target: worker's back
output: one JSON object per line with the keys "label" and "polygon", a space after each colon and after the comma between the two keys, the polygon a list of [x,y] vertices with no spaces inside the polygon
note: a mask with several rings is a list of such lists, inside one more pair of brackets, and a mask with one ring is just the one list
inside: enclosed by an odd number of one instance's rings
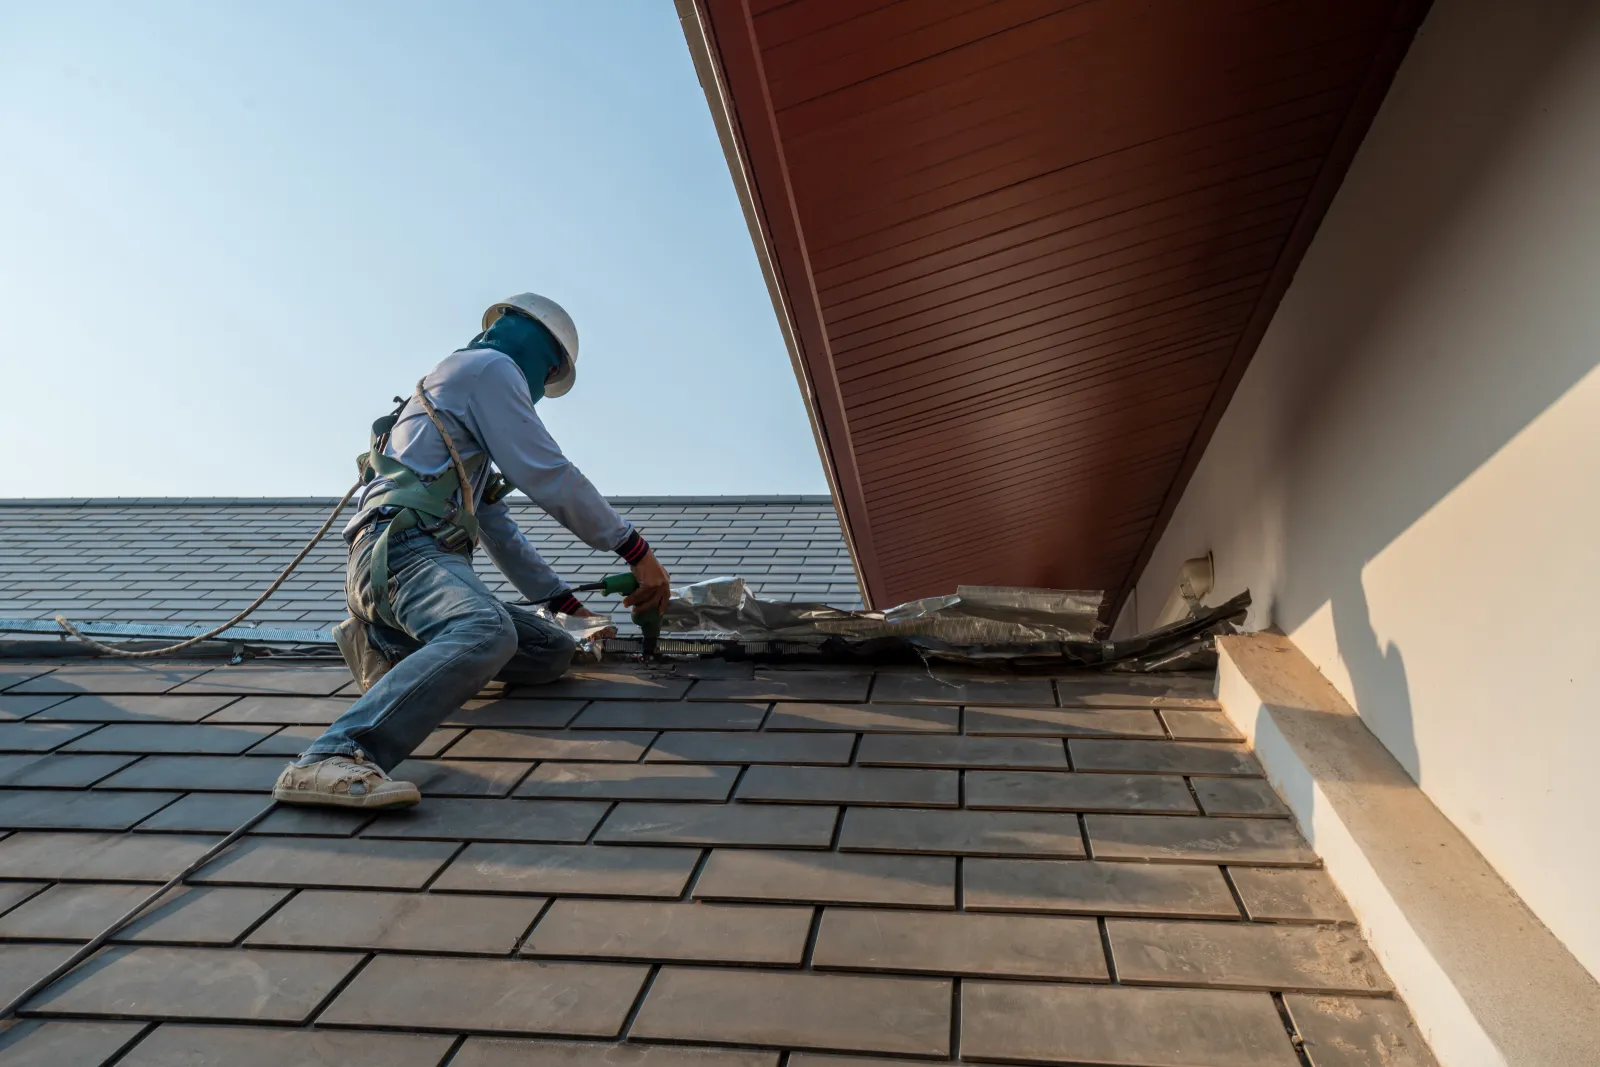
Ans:
{"label": "worker's back", "polygon": [[[567,459],[538,416],[525,377],[511,357],[490,348],[467,348],[452,353],[424,377],[422,384],[464,462],[486,451],[490,462],[480,465],[471,477],[474,500],[480,500],[492,463],[511,483],[589,545],[609,549],[628,535],[630,528],[575,465]],[[452,465],[448,449],[420,403],[412,395],[403,407],[384,451],[427,480],[442,474]],[[346,527],[347,536],[368,521],[363,500],[356,502],[362,512]]]}

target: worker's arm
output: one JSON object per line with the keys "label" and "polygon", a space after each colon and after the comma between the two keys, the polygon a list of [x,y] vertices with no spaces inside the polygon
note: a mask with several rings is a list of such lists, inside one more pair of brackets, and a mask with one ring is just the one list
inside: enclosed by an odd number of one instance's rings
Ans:
{"label": "worker's arm", "polygon": [[640,534],[612,508],[590,481],[562,453],[536,413],[525,379],[510,358],[491,360],[482,371],[471,401],[474,434],[508,481],[593,549],[616,552],[639,578],[641,588],[626,600],[630,607],[662,607],[670,595],[669,578]]}
{"label": "worker's arm", "polygon": [[541,557],[519,528],[503,499],[492,503],[481,503],[477,511],[481,543],[496,567],[529,602],[550,604],[554,609],[574,613],[573,606],[576,602],[568,586]]}
{"label": "worker's arm", "polygon": [[525,379],[510,358],[492,360],[484,366],[471,400],[476,435],[506,479],[586,544],[601,551],[619,551],[634,531],[560,449],[535,412]]}

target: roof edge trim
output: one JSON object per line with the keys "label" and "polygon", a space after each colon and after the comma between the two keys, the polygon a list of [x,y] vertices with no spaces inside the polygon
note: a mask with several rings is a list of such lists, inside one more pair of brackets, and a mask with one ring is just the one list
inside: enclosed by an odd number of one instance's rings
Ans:
{"label": "roof edge trim", "polygon": [[[749,147],[729,92],[725,56],[717,41],[713,20],[704,0],[674,0],[685,40],[709,108],[791,362],[865,606],[872,610],[874,598],[867,577],[876,571],[875,557],[866,522],[865,497],[851,463],[849,470],[842,470],[830,436],[830,426],[820,401],[769,226],[764,203],[749,161]],[[750,30],[748,4],[735,0],[743,28]],[[841,405],[836,396],[832,406],[838,413],[836,431],[846,435]],[[751,47],[751,60],[760,65]]]}

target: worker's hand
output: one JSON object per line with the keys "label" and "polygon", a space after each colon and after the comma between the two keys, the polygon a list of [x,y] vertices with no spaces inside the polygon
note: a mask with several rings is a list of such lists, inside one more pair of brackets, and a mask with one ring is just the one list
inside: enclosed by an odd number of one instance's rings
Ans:
{"label": "worker's hand", "polygon": [[598,617],[596,614],[585,606],[580,605],[575,611],[569,614],[575,617],[582,617],[589,618]]}
{"label": "worker's hand", "polygon": [[651,550],[630,569],[639,584],[639,588],[624,599],[624,605],[636,612],[650,609],[663,610],[671,596],[670,578]]}

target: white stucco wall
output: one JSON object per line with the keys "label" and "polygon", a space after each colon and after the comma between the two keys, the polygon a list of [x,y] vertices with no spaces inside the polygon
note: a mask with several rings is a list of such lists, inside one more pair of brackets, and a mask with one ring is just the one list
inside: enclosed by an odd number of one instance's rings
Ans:
{"label": "white stucco wall", "polygon": [[1255,598],[1252,626],[1278,625],[1328,676],[1431,797],[1591,972],[1600,974],[1600,440],[1600,6],[1595,0],[1438,0],[1118,625],[1148,625],[1164,603],[1183,559],[1213,551],[1218,579],[1211,603],[1249,587]]}

